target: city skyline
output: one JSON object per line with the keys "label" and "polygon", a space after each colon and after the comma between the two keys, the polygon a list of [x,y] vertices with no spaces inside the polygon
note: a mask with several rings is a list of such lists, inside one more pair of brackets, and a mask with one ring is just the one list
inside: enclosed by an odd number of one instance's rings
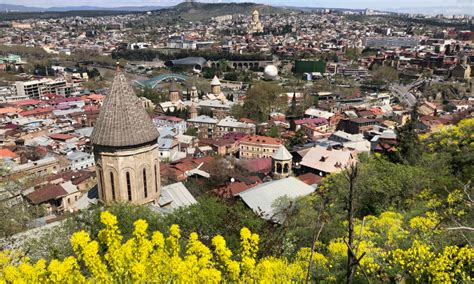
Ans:
{"label": "city skyline", "polygon": [[[392,1],[358,0],[352,1],[338,0],[334,1],[324,0],[320,1],[300,0],[293,1],[289,6],[287,1],[279,0],[257,0],[255,1],[197,1],[199,2],[214,3],[233,2],[240,3],[249,2],[258,3],[276,6],[318,7],[338,8],[361,9],[367,8],[374,9],[385,9],[389,10],[401,8],[420,8],[443,7],[451,7],[468,8],[473,6],[473,0],[452,0],[446,1],[438,0],[430,1],[428,5],[425,1],[416,0],[412,1],[406,0],[397,1],[395,5]],[[76,6],[94,6],[110,8],[110,7],[131,6],[172,6],[185,1],[167,0],[149,0],[145,1],[139,0],[75,0],[73,5],[60,0],[39,0],[35,1],[27,0],[3,0],[0,4],[22,5],[27,6],[45,8],[53,7]]]}

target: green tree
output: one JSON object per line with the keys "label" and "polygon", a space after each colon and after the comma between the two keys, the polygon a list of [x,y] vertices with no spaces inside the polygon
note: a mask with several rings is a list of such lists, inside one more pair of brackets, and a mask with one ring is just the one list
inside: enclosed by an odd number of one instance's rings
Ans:
{"label": "green tree", "polygon": [[272,126],[266,133],[266,137],[267,136],[275,138],[279,138],[281,134],[280,128],[276,126]]}
{"label": "green tree", "polygon": [[261,122],[266,122],[271,112],[276,111],[285,113],[287,108],[287,100],[286,95],[282,95],[284,90],[278,85],[268,82],[259,82],[255,84],[247,91],[243,106],[237,106],[232,111],[233,115],[238,118],[249,118]]}
{"label": "green tree", "polygon": [[297,131],[296,132],[292,137],[287,140],[286,144],[287,148],[291,148],[290,149],[297,145],[305,144],[308,140],[306,133],[301,129]]}
{"label": "green tree", "polygon": [[398,80],[399,76],[398,71],[395,69],[391,67],[385,66],[376,66],[373,71],[373,81],[377,83],[383,83],[385,84],[394,82]]}
{"label": "green tree", "polygon": [[198,133],[198,129],[194,127],[188,127],[186,131],[185,130],[185,135],[187,135],[197,137]]}
{"label": "green tree", "polygon": [[404,162],[410,164],[416,164],[419,160],[422,152],[420,143],[417,132],[418,114],[418,108],[416,104],[412,110],[410,119],[405,125],[401,127],[397,130],[399,143],[398,150],[395,154],[396,158],[399,162]]}
{"label": "green tree", "polygon": [[151,100],[154,104],[158,104],[163,102],[168,100],[166,99],[168,99],[166,94],[162,93],[159,92],[151,88],[147,87],[146,87],[137,93],[138,98],[139,97],[144,97]]}

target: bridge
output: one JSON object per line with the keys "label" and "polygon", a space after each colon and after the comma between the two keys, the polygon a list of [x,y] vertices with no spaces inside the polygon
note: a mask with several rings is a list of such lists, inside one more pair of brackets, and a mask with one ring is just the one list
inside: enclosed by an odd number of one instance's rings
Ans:
{"label": "bridge", "polygon": [[390,86],[390,89],[397,98],[401,101],[405,102],[409,107],[413,107],[417,102],[417,97],[412,93],[425,84],[425,80],[424,79],[420,79],[408,85],[406,85],[394,84]]}
{"label": "bridge", "polygon": [[[265,60],[235,61],[230,60],[226,60],[227,65],[232,68],[237,69],[248,69],[259,68],[263,68],[269,65],[273,64],[273,62],[271,61]],[[218,61],[208,61],[208,66],[212,68],[219,68],[222,62]]]}
{"label": "bridge", "polygon": [[133,83],[142,88],[146,88],[146,87],[154,89],[158,84],[164,81],[172,80],[185,81],[189,79],[189,77],[181,74],[169,73],[165,74],[162,74],[158,76],[151,78],[152,79],[137,81],[138,80],[133,81]]}

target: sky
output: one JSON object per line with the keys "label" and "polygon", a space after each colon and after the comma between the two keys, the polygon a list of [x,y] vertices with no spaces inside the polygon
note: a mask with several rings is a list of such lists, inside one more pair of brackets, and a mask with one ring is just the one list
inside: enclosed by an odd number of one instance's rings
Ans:
{"label": "sky", "polygon": [[[383,0],[307,0],[245,0],[233,1],[234,2],[248,2],[263,3],[277,6],[287,5],[292,6],[315,7],[350,8],[357,8],[361,9],[366,8],[377,9],[408,8],[412,7],[414,8],[435,7],[444,6],[457,7],[474,10],[474,0]],[[70,1],[60,0],[0,0],[0,4],[12,4],[38,7],[69,6],[94,6],[107,7],[130,6],[171,6],[183,2],[176,0],[74,0]],[[209,1],[200,1],[203,2],[224,2],[221,0]]]}

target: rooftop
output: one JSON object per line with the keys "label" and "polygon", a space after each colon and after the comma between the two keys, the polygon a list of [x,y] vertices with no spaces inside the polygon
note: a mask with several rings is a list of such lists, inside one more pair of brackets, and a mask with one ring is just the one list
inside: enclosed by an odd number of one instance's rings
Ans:
{"label": "rooftop", "polygon": [[243,143],[247,142],[248,143],[262,144],[273,145],[278,145],[282,144],[282,141],[280,139],[274,138],[268,136],[250,135],[241,139],[240,142]]}
{"label": "rooftop", "polygon": [[310,186],[296,178],[291,177],[280,180],[264,183],[242,192],[238,194],[248,206],[263,218],[269,220],[273,220],[277,222],[282,222],[283,216],[279,216],[274,207],[277,200],[285,196],[292,199],[310,194],[316,189]]}
{"label": "rooftop", "polygon": [[156,141],[159,135],[158,131],[139,100],[135,95],[133,90],[124,75],[118,70],[111,88],[110,94],[106,96],[98,118],[91,136],[91,142],[96,145],[116,147],[131,146],[139,145],[153,141]]}

